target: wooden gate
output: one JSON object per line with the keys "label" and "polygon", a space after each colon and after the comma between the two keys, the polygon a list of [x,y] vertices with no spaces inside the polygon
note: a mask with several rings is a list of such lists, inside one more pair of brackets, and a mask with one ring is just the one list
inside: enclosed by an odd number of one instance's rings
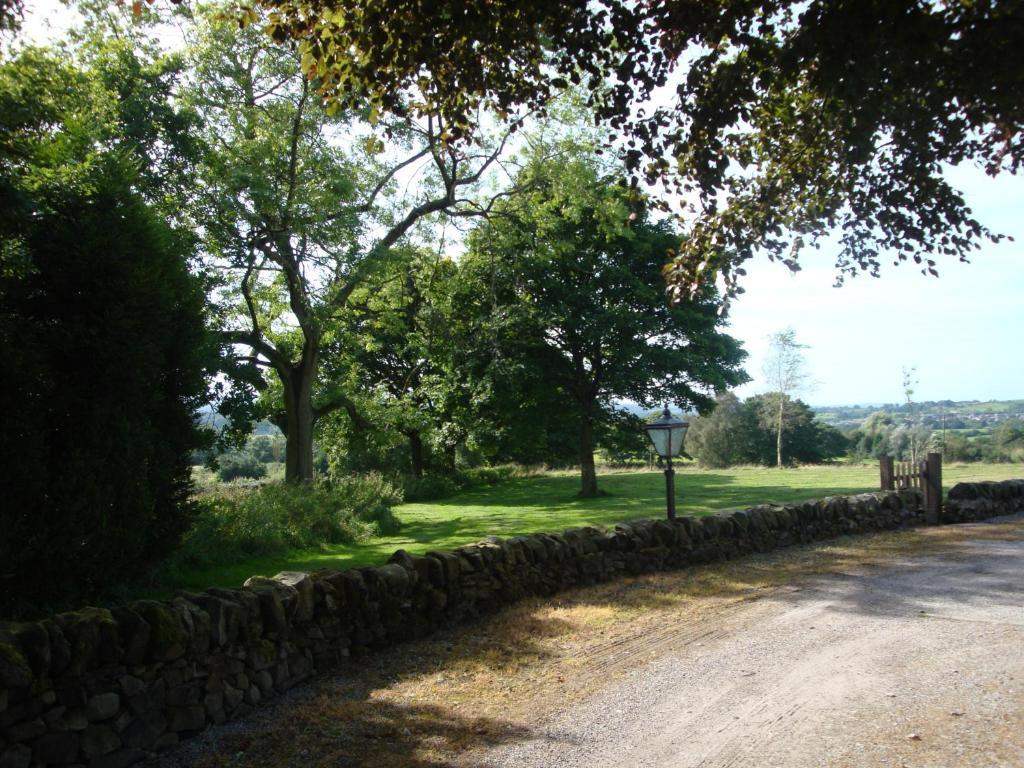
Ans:
{"label": "wooden gate", "polygon": [[915,465],[911,462],[895,462],[892,456],[880,456],[881,491],[916,488],[922,490],[924,498],[925,521],[936,525],[940,521],[942,500],[942,457],[940,453],[928,453],[926,459]]}

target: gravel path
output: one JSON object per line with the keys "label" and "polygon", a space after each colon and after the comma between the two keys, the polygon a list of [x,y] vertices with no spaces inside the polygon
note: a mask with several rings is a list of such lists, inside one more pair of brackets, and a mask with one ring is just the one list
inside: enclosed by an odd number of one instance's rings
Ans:
{"label": "gravel path", "polygon": [[528,737],[465,757],[460,764],[492,768],[544,766],[703,768],[861,766],[1024,767],[1024,537],[1001,541],[975,540],[950,553],[909,558],[895,563],[803,581],[746,604],[696,633],[691,627],[664,628],[654,658],[637,657],[638,667],[582,704],[569,707],[534,724]]}

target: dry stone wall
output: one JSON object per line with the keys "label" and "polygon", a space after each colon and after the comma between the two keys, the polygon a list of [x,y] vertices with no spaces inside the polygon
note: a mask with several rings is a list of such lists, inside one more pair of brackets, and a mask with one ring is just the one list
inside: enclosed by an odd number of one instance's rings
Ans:
{"label": "dry stone wall", "polygon": [[[709,517],[634,521],[606,529],[593,527],[486,541],[451,551],[415,556],[399,550],[385,566],[251,578],[241,589],[210,589],[200,594],[182,593],[170,602],[140,601],[116,608],[87,608],[36,622],[0,625],[0,768],[79,765],[94,768],[121,768],[166,749],[210,726],[241,716],[320,671],[334,668],[351,654],[418,637],[530,596],[546,595],[627,575],[679,568],[841,535],[889,529],[923,521],[919,494],[916,490],[831,498],[786,506],[763,506]],[[953,519],[977,519],[1024,502],[1024,482],[1014,485],[973,484],[957,493]]]}
{"label": "dry stone wall", "polygon": [[999,482],[960,483],[950,489],[941,517],[941,522],[948,523],[967,522],[986,519],[990,517],[1024,511],[1024,480],[1008,480]]}

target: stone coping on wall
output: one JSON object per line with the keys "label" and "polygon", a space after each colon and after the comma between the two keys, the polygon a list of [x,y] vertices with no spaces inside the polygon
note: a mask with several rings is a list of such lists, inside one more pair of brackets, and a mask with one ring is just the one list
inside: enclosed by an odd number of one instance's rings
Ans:
{"label": "stone coping on wall", "polygon": [[[901,491],[828,498],[796,504],[768,505],[703,517],[630,521],[609,528],[591,527],[498,539],[420,556],[397,551],[384,566],[253,577],[241,588],[180,594],[171,601],[144,600],[113,608],[85,608],[33,622],[0,624],[0,768],[69,765],[116,768],[137,762],[211,726],[244,716],[259,704],[320,672],[337,667],[348,656],[421,636],[531,596],[543,596],[624,576],[685,567],[842,535],[890,529],[924,522],[919,491]],[[944,522],[979,519],[1024,508],[1024,481],[959,484],[950,493]]]}

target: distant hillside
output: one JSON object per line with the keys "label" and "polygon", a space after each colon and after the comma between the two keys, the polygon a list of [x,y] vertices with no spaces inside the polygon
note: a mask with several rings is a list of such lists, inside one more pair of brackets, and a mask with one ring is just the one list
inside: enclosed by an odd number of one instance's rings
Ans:
{"label": "distant hillside", "polygon": [[912,413],[928,426],[950,429],[983,429],[1008,419],[1024,419],[1024,400],[982,401],[956,401],[944,400],[913,403],[911,407],[905,403],[877,405],[829,406],[816,407],[814,411],[820,420],[845,431],[857,428],[873,412],[884,411],[894,414],[907,414]]}
{"label": "distant hillside", "polygon": [[[203,406],[199,411],[197,415],[198,420],[201,425],[220,430],[226,423],[226,419],[215,411],[209,406]],[[253,432],[254,435],[267,435],[274,436],[282,434],[280,430],[274,425],[267,421],[262,421],[255,425]]]}

